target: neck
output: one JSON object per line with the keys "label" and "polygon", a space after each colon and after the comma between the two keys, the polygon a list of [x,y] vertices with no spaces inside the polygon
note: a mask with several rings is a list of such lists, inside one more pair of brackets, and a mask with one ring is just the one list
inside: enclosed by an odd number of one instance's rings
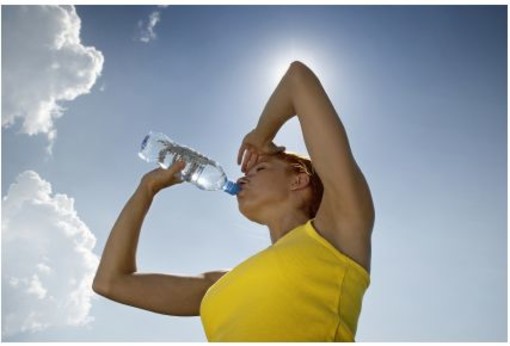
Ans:
{"label": "neck", "polygon": [[298,226],[303,224],[309,220],[309,218],[304,212],[300,211],[294,211],[286,213],[281,217],[273,220],[266,223],[267,227],[269,228],[270,236],[272,244],[276,243],[277,241],[293,229]]}

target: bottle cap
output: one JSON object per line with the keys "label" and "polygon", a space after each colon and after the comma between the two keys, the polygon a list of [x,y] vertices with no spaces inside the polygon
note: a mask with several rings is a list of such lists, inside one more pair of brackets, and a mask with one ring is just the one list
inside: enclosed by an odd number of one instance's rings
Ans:
{"label": "bottle cap", "polygon": [[227,183],[223,186],[223,190],[228,193],[232,195],[237,195],[237,194],[239,191],[239,185],[231,181],[227,181]]}

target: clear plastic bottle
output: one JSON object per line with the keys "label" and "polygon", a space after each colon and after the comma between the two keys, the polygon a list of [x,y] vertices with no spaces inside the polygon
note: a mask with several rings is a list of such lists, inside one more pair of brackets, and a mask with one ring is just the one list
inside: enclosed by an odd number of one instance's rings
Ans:
{"label": "clear plastic bottle", "polygon": [[239,191],[239,187],[236,183],[229,181],[222,167],[217,162],[210,159],[196,151],[188,147],[176,143],[162,133],[150,132],[142,141],[139,157],[148,162],[157,162],[161,168],[166,169],[181,158],[186,162],[185,168],[179,173],[182,179],[195,185],[200,189],[209,191],[222,190],[232,195],[236,195]]}

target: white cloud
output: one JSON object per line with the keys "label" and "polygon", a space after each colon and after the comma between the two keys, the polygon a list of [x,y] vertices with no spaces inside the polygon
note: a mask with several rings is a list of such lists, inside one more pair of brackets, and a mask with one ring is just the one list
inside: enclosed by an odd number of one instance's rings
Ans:
{"label": "white cloud", "polygon": [[80,220],[74,207],[74,200],[63,194],[52,194],[51,184],[32,171],[25,171],[18,176],[15,183],[11,185],[6,196],[2,199],[2,338],[8,337],[20,332],[38,331],[54,326],[73,326],[84,325],[93,319],[89,314],[93,295],[91,284],[98,262],[97,256],[92,252],[96,239],[86,225]]}
{"label": "white cloud", "polygon": [[141,19],[138,23],[138,30],[137,39],[142,42],[147,43],[157,38],[156,32],[154,30],[156,26],[159,22],[161,18],[161,12],[159,9],[167,7],[168,6],[158,6],[158,9],[150,13],[148,19],[145,21]]}
{"label": "white cloud", "polygon": [[45,133],[51,141],[55,138],[54,119],[62,116],[64,111],[59,102],[72,100],[81,95],[89,92],[101,73],[104,60],[102,53],[93,47],[87,47],[81,44],[80,37],[81,21],[73,6],[3,6],[2,13],[2,127],[8,127],[14,124],[18,118],[23,121],[21,132],[30,135]]}

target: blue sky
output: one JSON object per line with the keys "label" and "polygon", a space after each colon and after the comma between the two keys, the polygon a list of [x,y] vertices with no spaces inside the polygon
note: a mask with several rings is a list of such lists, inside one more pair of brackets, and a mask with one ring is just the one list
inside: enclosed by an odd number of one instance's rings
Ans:
{"label": "blue sky", "polygon": [[[507,6],[285,6],[82,6],[48,11],[41,8],[27,12],[17,7],[2,7],[2,303],[2,341],[206,341],[198,318],[167,317],[124,306],[95,296],[77,283],[88,281],[117,215],[143,175],[153,167],[136,157],[140,142],[148,130],[159,131],[218,160],[232,179],[242,174],[235,162],[239,141],[255,126],[260,112],[286,67],[294,60],[304,61],[317,73],[346,126],[354,154],[371,187],[377,214],[374,232],[371,284],[365,297],[357,335],[357,341],[506,341],[507,331]],[[266,229],[241,217],[234,198],[220,192],[204,192],[184,183],[158,195],[146,220],[139,245],[138,266],[141,271],[193,274],[233,266],[271,244]],[[280,132],[275,141],[293,151],[306,152],[297,121],[293,118]],[[64,31],[66,43],[53,51],[39,44],[43,38],[53,42]],[[51,302],[78,294],[81,298],[63,306]],[[37,31],[18,29],[26,22]],[[29,78],[21,71],[33,71]],[[64,17],[81,21],[62,21]]]}

